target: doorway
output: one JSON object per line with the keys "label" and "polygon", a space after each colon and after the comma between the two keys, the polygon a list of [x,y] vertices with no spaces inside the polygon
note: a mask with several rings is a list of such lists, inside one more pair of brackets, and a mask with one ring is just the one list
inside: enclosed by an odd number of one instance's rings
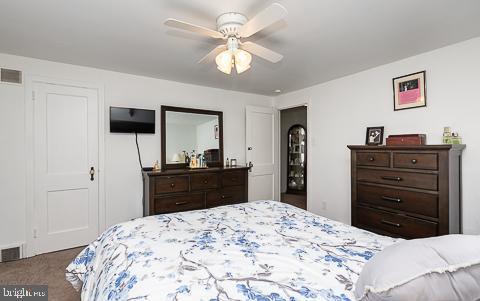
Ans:
{"label": "doorway", "polygon": [[300,106],[286,109],[280,111],[280,148],[281,198],[281,202],[286,203],[307,210],[307,156],[307,137],[308,133],[307,124],[307,106]]}
{"label": "doorway", "polygon": [[263,200],[273,200],[275,192],[275,182],[276,178],[275,173],[275,117],[273,108],[263,107],[247,106],[246,111],[246,158],[248,163],[251,168],[248,175],[248,201]]}
{"label": "doorway", "polygon": [[59,82],[36,80],[30,80],[27,87],[32,93],[32,99],[27,102],[27,132],[31,138],[32,160],[28,168],[31,172],[28,181],[32,197],[27,200],[27,219],[32,221],[27,226],[32,232],[27,234],[27,256],[39,254],[71,248],[87,244],[96,238],[103,227],[103,177],[99,173],[103,165],[103,125],[103,101],[99,89]]}

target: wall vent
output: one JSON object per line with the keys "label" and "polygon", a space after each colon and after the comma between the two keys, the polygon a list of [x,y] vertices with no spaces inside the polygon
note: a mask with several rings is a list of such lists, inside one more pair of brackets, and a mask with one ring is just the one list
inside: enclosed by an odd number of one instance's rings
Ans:
{"label": "wall vent", "polygon": [[12,247],[14,248],[2,249],[1,252],[0,262],[4,262],[17,260],[20,259],[20,247]]}
{"label": "wall vent", "polygon": [[22,72],[17,70],[1,68],[0,71],[0,81],[6,83],[22,84]]}

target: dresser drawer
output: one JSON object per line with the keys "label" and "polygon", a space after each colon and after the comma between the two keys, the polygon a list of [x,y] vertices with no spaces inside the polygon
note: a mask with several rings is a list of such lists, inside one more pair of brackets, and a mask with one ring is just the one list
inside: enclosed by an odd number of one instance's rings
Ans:
{"label": "dresser drawer", "polygon": [[203,174],[199,174],[191,175],[190,178],[190,184],[191,190],[198,190],[213,189],[218,187],[219,185],[218,173],[205,173]]}
{"label": "dresser drawer", "polygon": [[438,179],[437,175],[433,174],[427,174],[411,172],[390,171],[382,170],[365,169],[359,168],[357,171],[357,180],[363,182],[367,182],[384,184],[398,186],[416,188],[436,191],[438,188]]}
{"label": "dresser drawer", "polygon": [[398,168],[422,169],[427,170],[438,170],[438,154],[408,153],[393,153],[393,167]]}
{"label": "dresser drawer", "polygon": [[205,209],[205,204],[204,193],[194,193],[196,194],[181,195],[166,197],[155,197],[154,202],[155,214],[159,214],[177,212],[192,210],[201,209]]}
{"label": "dresser drawer", "polygon": [[226,188],[219,190],[207,192],[206,197],[206,207],[209,208],[225,205],[236,204],[245,202],[245,197],[244,186],[235,186]]}
{"label": "dresser drawer", "polygon": [[357,165],[364,166],[390,167],[390,153],[388,152],[358,152],[356,155],[356,159]]}
{"label": "dresser drawer", "polygon": [[392,236],[398,236],[406,238],[420,238],[436,236],[438,232],[438,224],[436,223],[402,215],[391,213],[385,211],[372,209],[359,206],[356,208],[357,214],[357,222],[358,226],[367,228],[367,230],[372,229],[377,229],[383,232],[387,232],[392,234]]}
{"label": "dresser drawer", "polygon": [[185,192],[189,190],[189,185],[188,176],[163,176],[155,178],[155,194],[160,194],[176,192]]}
{"label": "dresser drawer", "polygon": [[244,185],[245,183],[245,171],[232,171],[224,172],[222,175],[222,185],[225,187],[231,186]]}
{"label": "dresser drawer", "polygon": [[387,188],[369,185],[358,184],[357,189],[357,202],[399,210],[423,215],[435,218],[438,218],[438,195],[425,193],[415,192],[392,188]]}

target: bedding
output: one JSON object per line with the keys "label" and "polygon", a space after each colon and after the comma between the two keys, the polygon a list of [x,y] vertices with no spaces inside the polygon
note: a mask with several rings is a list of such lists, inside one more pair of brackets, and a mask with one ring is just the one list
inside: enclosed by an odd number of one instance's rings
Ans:
{"label": "bedding", "polygon": [[480,235],[461,235],[450,235],[405,241],[400,242],[394,245],[387,247],[366,264],[362,271],[356,284],[355,295],[359,301],[368,301],[387,300],[391,301],[412,300],[458,301],[467,300],[480,300]]}
{"label": "bedding", "polygon": [[145,217],[112,226],[78,255],[67,268],[66,276],[75,288],[81,289],[82,300],[184,300],[207,301],[234,300],[284,301],[307,300],[354,300],[353,287],[364,265],[373,255],[398,240],[381,236],[321,217],[286,204],[274,201],[257,201],[243,204],[219,207],[211,209]]}

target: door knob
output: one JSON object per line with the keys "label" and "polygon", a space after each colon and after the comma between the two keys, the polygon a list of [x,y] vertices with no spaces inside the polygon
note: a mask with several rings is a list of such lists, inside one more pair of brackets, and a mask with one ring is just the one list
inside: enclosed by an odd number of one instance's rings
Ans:
{"label": "door knob", "polygon": [[89,175],[90,173],[90,180],[93,181],[94,181],[95,170],[94,167],[91,167],[90,170]]}

